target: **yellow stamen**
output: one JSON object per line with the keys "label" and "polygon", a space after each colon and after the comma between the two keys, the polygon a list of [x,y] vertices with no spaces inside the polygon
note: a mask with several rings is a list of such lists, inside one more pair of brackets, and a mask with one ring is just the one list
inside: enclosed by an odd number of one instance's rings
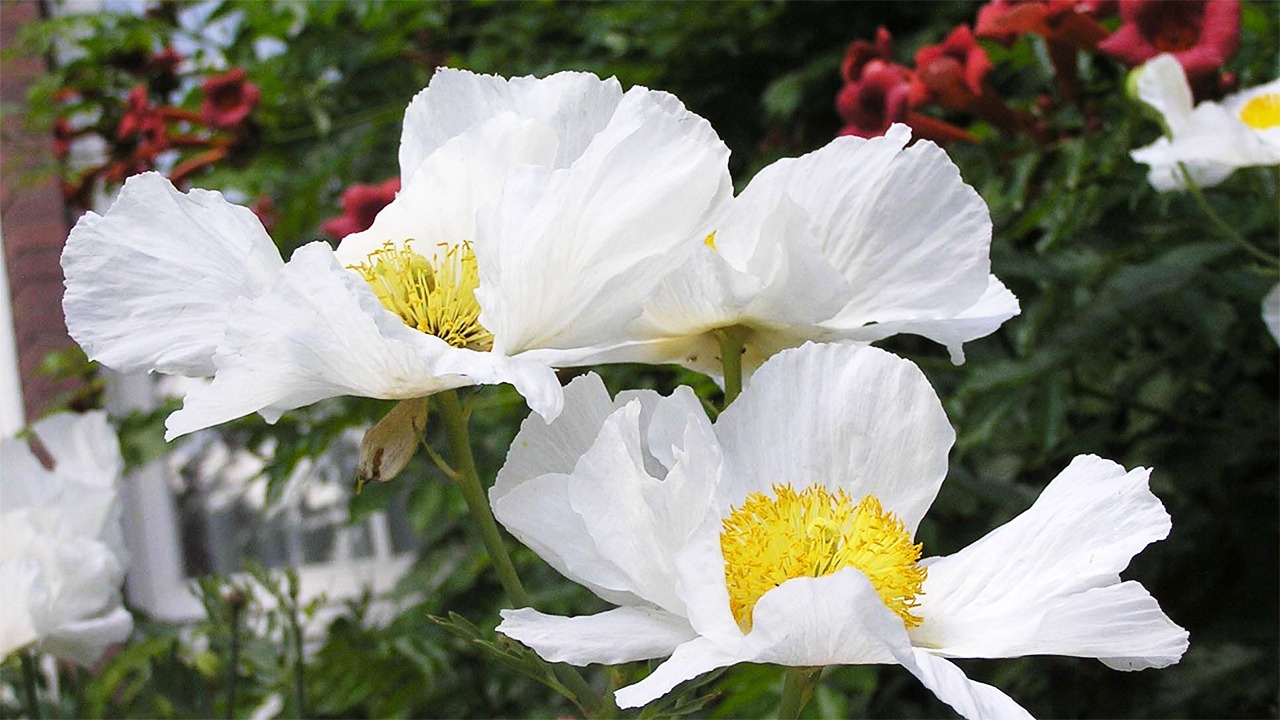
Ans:
{"label": "yellow stamen", "polygon": [[440,245],[433,262],[413,251],[410,245],[386,242],[381,248],[370,254],[364,263],[348,266],[366,280],[383,306],[400,317],[408,326],[440,338],[452,346],[477,350],[487,350],[492,347],[493,335],[479,323],[480,306],[474,294],[479,282],[477,262],[470,243],[452,246]]}
{"label": "yellow stamen", "polygon": [[717,250],[715,243],[715,237],[716,233],[713,231],[704,239],[704,243],[713,250]]}
{"label": "yellow stamen", "polygon": [[1240,120],[1250,127],[1259,130],[1280,126],[1280,93],[1267,93],[1258,95],[1251,99],[1240,109],[1239,114]]}
{"label": "yellow stamen", "polygon": [[788,484],[773,485],[774,498],[754,492],[723,521],[721,540],[731,611],[744,632],[751,631],[753,607],[766,592],[793,578],[825,576],[851,566],[866,574],[882,601],[910,627],[918,626],[923,619],[913,614],[927,571],[918,564],[923,544],[913,544],[901,520],[883,509],[877,497],[869,494],[856,503],[841,489],[833,493],[816,484],[798,493]]}

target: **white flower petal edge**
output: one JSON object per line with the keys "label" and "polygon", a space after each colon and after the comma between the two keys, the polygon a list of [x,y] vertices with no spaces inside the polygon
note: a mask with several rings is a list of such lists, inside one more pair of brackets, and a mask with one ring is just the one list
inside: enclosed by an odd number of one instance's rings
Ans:
{"label": "white flower petal edge", "polygon": [[472,384],[512,383],[538,413],[553,416],[561,411],[562,393],[553,371],[545,365],[491,353],[455,348],[436,337],[410,328],[380,304],[362,278],[340,266],[326,243],[312,243],[297,250],[269,292],[257,298],[239,300],[215,358],[216,372],[213,382],[190,390],[182,408],[166,421],[167,439],[258,411],[272,423],[285,411],[341,394],[404,400]]}
{"label": "white flower petal edge", "polygon": [[1280,344],[1280,282],[1268,292],[1262,303],[1262,317],[1265,325],[1275,340]]}
{"label": "white flower petal edge", "polygon": [[1113,665],[1131,669],[1166,666],[1177,661],[1187,648],[1187,633],[1164,616],[1155,600],[1136,582],[1121,583],[1118,575],[1144,546],[1167,536],[1172,524],[1160,501],[1148,489],[1149,470],[1139,468],[1127,473],[1116,463],[1093,456],[1079,456],[1050,483],[1029,510],[954,555],[930,559],[919,611],[925,622],[910,631],[914,644],[948,657],[1001,657],[1048,654],[1118,659]]}
{"label": "white flower petal edge", "polygon": [[132,617],[121,606],[120,590],[127,561],[120,524],[120,509],[115,485],[122,465],[118,445],[103,412],[78,415],[54,415],[34,425],[31,432],[43,443],[55,464],[53,470],[45,469],[24,441],[0,438],[0,494],[5,500],[0,512],[0,596],[0,656],[32,644],[57,657],[87,665],[97,660],[108,645],[126,639],[132,628]]}
{"label": "white flower petal edge", "polygon": [[259,295],[266,290],[284,261],[252,211],[227,202],[220,193],[198,190],[183,194],[158,173],[145,173],[127,179],[113,205],[104,215],[88,212],[71,231],[61,260],[67,285],[64,306],[69,332],[92,358],[123,372],[153,371],[193,376],[211,375],[213,356],[237,299]]}
{"label": "white flower petal edge", "polygon": [[1201,187],[1215,186],[1239,167],[1280,164],[1280,134],[1273,129],[1257,130],[1246,125],[1239,117],[1239,110],[1247,100],[1262,92],[1280,92],[1279,81],[1228,96],[1220,103],[1205,101],[1193,108],[1191,91],[1180,63],[1169,54],[1163,54],[1149,61],[1137,71],[1136,88],[1138,98],[1161,113],[1169,133],[1152,144],[1130,152],[1133,160],[1150,166],[1149,181],[1159,191],[1186,189],[1186,180],[1179,165],[1185,166],[1192,182]]}
{"label": "white flower petal edge", "polygon": [[529,608],[500,610],[501,620],[498,631],[535,649],[542,658],[550,662],[565,662],[581,665],[594,663],[615,664],[668,656],[680,645],[695,638],[696,634],[683,618],[658,609],[637,606],[617,608],[591,616],[564,617],[545,614]]}

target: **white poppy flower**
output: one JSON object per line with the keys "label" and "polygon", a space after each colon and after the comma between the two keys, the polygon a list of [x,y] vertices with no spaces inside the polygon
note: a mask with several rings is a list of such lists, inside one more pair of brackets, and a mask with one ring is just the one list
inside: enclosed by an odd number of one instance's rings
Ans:
{"label": "white poppy flower", "polygon": [[[407,108],[400,150],[403,190],[366,231],[345,237],[336,251],[320,241],[301,247],[286,264],[254,214],[209,191],[179,192],[158,174],[131,177],[106,215],[88,214],[73,229],[63,256],[68,328],[91,357],[114,369],[213,377],[212,383],[195,387],[166,425],[169,438],[256,412],[273,422],[285,411],[341,394],[405,400],[471,384],[512,383],[541,416],[557,415],[564,398],[550,365],[589,358],[592,344],[616,345],[620,328],[640,314],[642,302],[672,262],[670,250],[687,240],[731,189],[726,148],[707,123],[670,95],[637,86],[624,93],[617,82],[582,73],[507,79],[442,68]],[[495,235],[477,221],[491,207],[520,231]],[[540,192],[537,206],[522,203],[535,185]]]}
{"label": "white poppy flower", "polygon": [[813,341],[851,340],[869,342],[900,333],[916,333],[946,345],[955,363],[963,362],[963,343],[989,334],[1020,311],[1016,298],[990,272],[991,222],[986,204],[939,147],[925,140],[905,148],[912,135],[905,125],[894,125],[885,136],[869,139],[842,137],[803,157],[779,160],[758,173],[739,196],[726,203],[709,223],[684,266],[667,278],[632,328],[651,360],[676,362],[719,375],[717,330],[736,328],[745,334],[744,367],[750,370],[781,349]]}
{"label": "white poppy flower", "polygon": [[4,500],[0,516],[0,608],[0,657],[35,643],[44,652],[85,666],[97,661],[108,645],[123,641],[132,630],[132,616],[122,607],[121,589],[128,560],[123,541],[116,483],[123,466],[115,433],[101,411],[81,415],[57,414],[35,424],[31,430],[54,461],[53,471],[45,468],[24,440],[0,439],[0,490]]}
{"label": "white poppy flower", "polygon": [[933,390],[915,365],[875,348],[850,344],[808,345],[776,355],[758,370],[737,400],[712,425],[687,387],[666,398],[649,391],[623,394],[611,402],[599,378],[585,375],[566,387],[566,410],[550,425],[532,416],[525,421],[491,493],[495,515],[508,529],[566,576],[619,607],[596,615],[558,618],[529,608],[503,611],[498,630],[553,662],[608,664],[667,657],[647,678],[616,693],[620,707],[642,706],[701,673],[742,662],[811,667],[838,664],[900,664],[965,717],[1026,717],[1026,712],[998,689],[969,680],[949,659],[1054,654],[1097,658],[1115,669],[1162,667],[1177,661],[1187,647],[1187,633],[1169,620],[1141,584],[1118,578],[1132,556],[1170,531],[1170,518],[1148,488],[1146,468],[1126,472],[1118,464],[1092,456],[1077,457],[1024,513],[957,554],[923,559],[912,535],[940,488],[954,434]]}
{"label": "white poppy flower", "polygon": [[1280,164],[1280,79],[1224,97],[1221,103],[1206,101],[1193,106],[1193,97],[1181,64],[1169,54],[1161,54],[1136,70],[1136,93],[1138,98],[1161,113],[1168,132],[1154,143],[1131,152],[1134,161],[1150,165],[1149,180],[1156,189],[1163,191],[1184,188],[1186,184],[1178,163],[1184,164],[1195,185],[1202,187],[1217,185],[1237,168]]}

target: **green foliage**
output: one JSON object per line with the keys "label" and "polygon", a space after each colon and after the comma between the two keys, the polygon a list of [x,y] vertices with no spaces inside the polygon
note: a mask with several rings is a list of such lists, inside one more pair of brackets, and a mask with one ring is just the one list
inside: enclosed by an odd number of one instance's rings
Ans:
{"label": "green foliage", "polygon": [[[1089,659],[1041,658],[964,662],[966,674],[1001,688],[1038,715],[1075,717],[1276,716],[1280,636],[1276,597],[1280,415],[1276,344],[1261,324],[1258,302],[1278,278],[1277,268],[1241,248],[1241,241],[1276,256],[1280,177],[1269,169],[1242,171],[1206,193],[1209,206],[1239,237],[1218,229],[1190,193],[1157,194],[1127,153],[1157,137],[1160,128],[1119,90],[1124,71],[1103,57],[1080,61],[1086,104],[1054,108],[1043,117],[1059,137],[1045,146],[976,125],[982,143],[947,148],[966,179],[989,204],[993,220],[992,269],[1019,297],[1023,313],[991,337],[967,345],[968,362],[954,367],[931,342],[904,336],[882,343],[924,367],[958,432],[948,482],[918,533],[928,555],[952,553],[1023,510],[1072,457],[1086,452],[1153,469],[1152,486],[1173,516],[1173,534],[1138,557],[1126,576],[1144,582],[1171,617],[1191,631],[1191,649],[1179,665],[1159,671],[1116,673]],[[578,69],[670,91],[711,122],[731,148],[739,185],[771,160],[822,146],[839,126],[832,108],[844,47],[883,24],[894,31],[899,59],[973,16],[973,3],[647,3],[221,2],[205,18],[235,29],[224,42],[203,38],[198,60],[221,56],[262,88],[258,141],[251,155],[195,178],[195,185],[275,198],[280,219],[273,236],[286,251],[316,238],[320,221],[337,213],[342,188],[394,176],[402,109],[439,63],[508,75]],[[367,487],[351,503],[353,522],[393,503],[404,503],[424,550],[391,597],[361,599],[328,616],[317,601],[300,604],[293,577],[246,567],[254,582],[208,578],[199,585],[207,619],[183,629],[142,617],[133,640],[83,682],[81,698],[56,697],[63,715],[191,717],[225,716],[233,677],[239,717],[277,696],[286,717],[555,716],[577,712],[558,681],[524,649],[492,632],[503,597],[446,478],[421,454],[392,485]],[[47,51],[58,37],[76,36],[87,54],[42,80],[32,96],[31,122],[52,122],[54,91],[73,82],[126,92],[129,76],[107,59],[167,45],[178,30],[154,17],[86,16],[40,24],[25,35],[32,47]],[[227,426],[226,435],[245,447],[275,441],[269,497],[275,499],[297,463],[326,449],[345,429],[375,423],[391,403],[343,398],[289,413],[273,426],[251,417]],[[900,668],[830,667],[805,717],[938,717],[951,713]],[[693,681],[638,716],[762,717],[776,709],[782,681],[776,667],[740,666]],[[480,475],[493,477],[526,409],[513,389],[500,386],[469,395]],[[1013,106],[1029,111],[1054,82],[1042,41],[1028,36],[1009,48],[985,45],[996,67],[994,82]],[[1280,56],[1275,5],[1244,5],[1244,44],[1229,66],[1245,87],[1275,78]],[[605,605],[511,542],[516,566],[542,611],[570,614],[597,612]],[[611,390],[691,384],[705,400],[719,392],[708,378],[678,369],[617,366],[599,369]],[[123,422],[126,455],[133,464],[156,458],[165,408]],[[597,688],[615,688],[644,676],[648,663],[587,672]],[[83,373],[83,360],[60,358],[54,364],[68,374]],[[263,37],[284,43],[284,53],[260,57]],[[237,664],[230,666],[232,616],[239,626]],[[324,626],[304,644],[298,629],[310,621]],[[443,451],[442,429],[428,424],[428,442]],[[197,107],[190,91],[176,101]]]}

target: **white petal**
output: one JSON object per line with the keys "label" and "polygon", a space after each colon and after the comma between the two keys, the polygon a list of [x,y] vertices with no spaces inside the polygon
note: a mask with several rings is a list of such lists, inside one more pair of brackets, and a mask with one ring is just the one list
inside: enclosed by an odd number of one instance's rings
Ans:
{"label": "white petal", "polygon": [[1163,117],[1170,131],[1175,135],[1187,132],[1191,125],[1191,116],[1193,109],[1192,93],[1181,65],[1172,55],[1164,53],[1149,61],[1137,72],[1136,83],[1136,92],[1138,99],[1155,108]]}
{"label": "white petal", "polygon": [[490,501],[495,504],[519,484],[548,473],[569,473],[582,455],[594,441],[606,417],[616,408],[599,376],[594,373],[588,373],[577,377],[564,387],[565,404],[562,413],[550,424],[539,416],[531,414],[523,422],[507,453],[506,459],[489,492]]}
{"label": "white petal", "polygon": [[968,679],[962,670],[946,659],[932,655],[924,650],[913,648],[910,654],[898,658],[901,663],[941,700],[950,706],[963,717],[973,720],[992,718],[1007,720],[1025,718],[1029,720],[1032,716],[1011,698],[997,688]]}
{"label": "white petal", "polygon": [[[1127,473],[1121,466],[1094,456],[1079,456],[1048,486],[1030,509],[958,553],[930,560],[918,611],[925,621],[910,632],[914,643],[951,657],[1003,657],[1033,654],[1062,654],[1092,657],[1150,657],[1150,664],[1168,663],[1171,644],[1177,644],[1181,632],[1154,605],[1136,594],[1137,588],[1090,594],[1086,592],[1119,584],[1118,574],[1143,547],[1168,535],[1170,518],[1147,486],[1148,470],[1139,468]],[[1117,602],[1110,608],[1102,600]]]}
{"label": "white petal", "polygon": [[522,120],[509,112],[490,119],[451,139],[430,155],[406,178],[404,186],[393,201],[379,212],[370,228],[344,237],[335,254],[343,265],[363,263],[368,256],[389,241],[398,244],[409,240],[417,252],[430,258],[438,244],[453,245],[476,240],[476,214],[484,204],[495,202],[511,169],[521,165],[550,163],[555,157],[557,141],[550,128],[537,120]]}
{"label": "white petal", "polygon": [[559,137],[559,152],[555,161],[557,167],[566,166],[580,155],[588,143],[608,122],[622,96],[622,91],[616,79],[602,80],[588,73],[560,72],[542,79],[530,77],[506,78],[441,67],[432,78],[427,88],[417,94],[406,110],[399,157],[406,185],[421,162],[452,138],[491,118],[504,113],[512,113],[522,119],[537,119],[555,128]]}
{"label": "white petal", "polygon": [[91,358],[122,372],[159,370],[170,374],[212,375],[214,350],[222,339],[235,300],[264,293],[283,263],[277,250],[254,214],[248,209],[227,203],[220,193],[196,189],[184,195],[157,173],[147,173],[129,178],[105,216],[87,212],[71,231],[62,259],[67,291],[63,302],[69,331]]}
{"label": "white petal", "polygon": [[495,630],[528,646],[549,662],[564,662],[580,666],[594,663],[616,664],[667,656],[679,645],[693,639],[695,635],[684,619],[657,609],[641,607],[624,607],[589,616],[565,617],[545,614],[530,608],[500,610],[502,621]]}
{"label": "white petal", "polygon": [[626,93],[609,122],[571,166],[558,170],[528,166],[513,173],[496,209],[481,218],[476,248],[481,274],[481,322],[495,334],[495,349],[504,353],[536,348],[571,349],[622,341],[622,327],[637,316],[657,281],[681,259],[675,249],[702,240],[694,235],[714,207],[732,191],[727,168],[728,151],[705,120],[687,111],[673,96],[636,87]]}
{"label": "white petal", "polygon": [[853,568],[845,568],[835,573],[817,578],[805,577],[791,579],[763,595],[754,607],[752,631],[746,637],[753,662],[766,662],[788,666],[820,666],[840,664],[879,664],[896,662],[895,657],[907,651],[909,644],[902,620],[886,607],[864,574]]}
{"label": "white petal", "polygon": [[961,313],[979,299],[988,284],[991,225],[987,208],[980,196],[961,180],[958,170],[941,149],[925,140],[903,149],[911,134],[905,126],[894,126],[886,136],[870,139],[843,137],[808,155],[779,161],[759,172],[736,202],[767,203],[777,194],[786,193],[809,215],[809,231],[816,237],[827,260],[844,276],[851,293],[835,321],[845,327],[921,317],[938,319]]}
{"label": "white petal", "polygon": [[1262,303],[1262,317],[1265,324],[1272,335],[1280,344],[1280,284],[1276,284],[1268,293],[1265,297]]}
{"label": "white petal", "polygon": [[397,399],[425,396],[443,390],[474,384],[513,383],[535,410],[545,415],[559,413],[562,395],[553,371],[546,366],[489,353],[453,348],[436,337],[411,329],[380,305],[364,281],[356,274],[341,267],[327,244],[315,242],[297,250],[269,293],[255,300],[239,302],[216,358],[217,372],[212,383],[192,389],[184,399],[184,407],[167,420],[167,439],[258,411],[272,423],[285,411],[334,396],[345,395]]}
{"label": "white petal", "polygon": [[664,695],[680,683],[715,669],[728,666],[744,660],[721,648],[706,638],[698,637],[677,647],[669,659],[660,665],[643,680],[616,691],[615,698],[619,707],[624,709],[643,706]]}
{"label": "white petal", "polygon": [[46,604],[49,590],[42,576],[40,563],[33,557],[8,557],[0,560],[0,603],[5,609],[0,615],[0,659],[30,644],[40,637],[30,608]]}
{"label": "white petal", "polygon": [[955,435],[931,386],[918,368],[910,362],[874,348],[849,344],[807,345],[777,354],[753,375],[741,396],[720,416],[715,425],[727,462],[725,481],[721,487],[723,503],[737,505],[751,492],[770,493],[774,483],[789,483],[798,490],[818,482],[830,489],[842,488],[857,498],[873,494],[913,532],[937,493],[948,468],[947,455]]}
{"label": "white petal", "polygon": [[117,606],[100,616],[86,618],[63,624],[41,642],[40,650],[56,657],[74,662],[82,666],[89,666],[98,661],[109,646],[126,641],[132,631],[133,623],[132,615],[122,607]]}
{"label": "white petal", "polygon": [[986,336],[998,329],[1005,321],[1019,314],[1020,307],[1016,297],[992,274],[985,292],[971,307],[951,317],[938,319],[920,318],[885,322],[840,330],[832,324],[824,324],[835,336],[846,339],[870,342],[900,333],[909,333],[925,336],[948,347],[953,364],[964,363],[963,343]]}
{"label": "white petal", "polygon": [[123,464],[117,437],[104,412],[95,411],[81,414],[60,413],[49,416],[36,423],[31,429],[53,458],[57,472],[86,485],[114,488],[115,480],[120,475]]}

